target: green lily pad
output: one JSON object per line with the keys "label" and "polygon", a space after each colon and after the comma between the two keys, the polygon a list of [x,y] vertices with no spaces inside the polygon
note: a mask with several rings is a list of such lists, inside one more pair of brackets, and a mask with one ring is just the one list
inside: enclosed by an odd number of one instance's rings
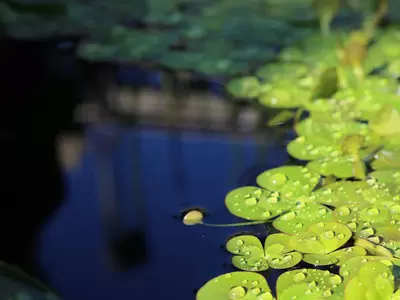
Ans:
{"label": "green lily pad", "polygon": [[295,234],[301,232],[307,231],[310,227],[316,223],[321,222],[333,221],[332,211],[324,205],[313,203],[306,203],[300,202],[295,208],[288,212],[280,216],[273,221],[273,226],[280,231],[289,234]]}
{"label": "green lily pad", "polygon": [[266,238],[264,248],[258,238],[248,235],[238,236],[233,238],[228,241],[226,247],[228,251],[236,255],[231,259],[234,266],[242,270],[249,271],[262,271],[266,270],[270,267],[276,269],[283,269],[292,267],[296,265],[301,261],[302,257],[300,253],[293,251],[294,250],[289,243],[289,236],[282,234],[272,234]]}
{"label": "green lily pad", "polygon": [[315,160],[321,158],[325,158],[326,156],[340,154],[340,146],[332,144],[332,141],[331,141],[325,137],[315,136],[306,137],[304,136],[300,136],[287,144],[287,150],[290,155],[295,158],[301,160]]}
{"label": "green lily pad", "polygon": [[284,123],[294,118],[295,116],[295,112],[290,110],[283,110],[277,114],[272,118],[268,121],[267,125],[270,126],[270,127],[279,125]]}
{"label": "green lily pad", "polygon": [[270,287],[264,277],[258,273],[248,272],[233,272],[224,274],[212,279],[200,288],[196,295],[196,300],[207,300],[211,299],[220,300],[233,300],[237,299],[256,300],[262,299],[263,300],[273,300],[274,298],[271,293]]}
{"label": "green lily pad", "polygon": [[318,183],[320,179],[319,173],[312,172],[307,168],[299,166],[285,166],[277,168],[268,170],[258,175],[257,180],[257,184],[264,188],[276,191],[280,193],[285,197],[290,198],[294,196],[298,196],[307,195],[313,190]]}
{"label": "green lily pad", "polygon": [[369,176],[378,180],[385,183],[391,183],[400,184],[400,169],[390,169],[386,170],[382,170],[376,171],[369,173]]}
{"label": "green lily pad", "polygon": [[281,197],[279,193],[255,187],[246,186],[248,187],[243,187],[233,190],[226,195],[225,202],[227,209],[234,215],[249,220],[268,220],[279,215],[295,206],[296,203]]}
{"label": "green lily pad", "polygon": [[332,141],[340,141],[346,136],[360,134],[366,137],[367,141],[370,137],[367,136],[371,134],[368,129],[368,125],[362,123],[354,122],[339,122],[335,123],[329,122],[317,121],[312,118],[308,118],[302,121],[296,125],[296,131],[299,136],[320,136],[325,137],[329,136]]}
{"label": "green lily pad", "polygon": [[252,76],[246,76],[248,77],[243,77],[234,79],[229,82],[227,86],[227,89],[230,94],[238,98],[244,98],[249,99],[254,98],[258,96],[260,91],[260,83],[258,79],[256,77]]}
{"label": "green lily pad", "polygon": [[356,246],[351,246],[353,247],[349,247],[338,250],[331,253],[330,252],[330,256],[332,256],[339,260],[336,263],[336,265],[340,266],[342,265],[348,260],[354,257],[367,255],[367,254],[366,250],[362,247]]}
{"label": "green lily pad", "polygon": [[271,63],[261,68],[257,71],[256,76],[264,80],[275,81],[279,80],[283,78],[287,79],[290,78],[294,79],[298,79],[304,76],[309,72],[309,68],[305,64],[297,63]]}
{"label": "green lily pad", "polygon": [[374,159],[370,165],[375,170],[388,170],[393,169],[400,168],[400,146],[399,149],[382,149],[379,151],[374,155]]}
{"label": "green lily pad", "polygon": [[354,245],[362,247],[367,250],[369,254],[376,256],[386,257],[392,259],[393,257],[391,251],[384,247],[380,245],[375,244],[375,243],[365,239],[361,238],[357,238],[354,243]]}
{"label": "green lily pad", "polygon": [[330,273],[331,272],[315,269],[302,269],[300,270],[296,270],[285,272],[284,274],[280,275],[277,281],[277,294],[279,299],[289,300],[290,299],[320,299],[332,296],[336,293],[340,293],[339,287],[342,282],[342,278],[338,275]]}
{"label": "green lily pad", "polygon": [[345,299],[390,299],[394,291],[394,277],[391,271],[391,267],[384,264],[378,261],[369,261],[360,266],[357,276],[355,276],[348,282],[344,293]]}
{"label": "green lily pad", "polygon": [[358,246],[351,247],[345,248],[326,254],[303,254],[303,261],[316,266],[324,266],[328,265],[335,264],[339,266],[343,265],[348,259],[358,256],[364,256],[368,253],[365,248]]}
{"label": "green lily pad", "polygon": [[382,256],[357,256],[347,260],[344,264],[342,264],[339,270],[339,274],[343,277],[344,281],[345,284],[351,280],[354,276],[357,276],[358,272],[362,265],[368,262],[373,261],[378,261],[381,263],[390,267],[394,265],[399,265],[400,260],[394,258],[390,258]]}
{"label": "green lily pad", "polygon": [[369,125],[372,130],[378,134],[382,136],[389,136],[394,135],[400,133],[400,115],[399,111],[390,105],[386,105],[376,116],[376,117],[370,120]]}
{"label": "green lily pad", "polygon": [[337,69],[338,68],[334,67],[333,68],[329,68],[327,69],[322,73],[316,86],[312,97],[314,99],[325,98],[329,98],[333,96],[336,92],[338,89],[339,82],[338,81],[338,76]]}
{"label": "green lily pad", "polygon": [[280,81],[272,84],[265,84],[261,87],[262,91],[258,98],[261,105],[272,108],[295,108],[300,107],[309,100],[312,94],[311,90],[295,86],[293,86],[291,82]]}
{"label": "green lily pad", "polygon": [[346,226],[342,224],[334,222],[320,222],[311,226],[310,226],[306,232],[301,232],[296,234],[291,237],[290,242],[294,249],[302,253],[319,254],[326,254],[331,252],[341,247],[351,238],[352,234],[351,230]]}
{"label": "green lily pad", "polygon": [[362,161],[355,160],[353,156],[349,155],[341,155],[343,156],[329,157],[329,156],[324,158],[312,161],[307,164],[307,167],[311,170],[324,176],[334,176],[338,178],[351,178],[349,177],[363,178],[365,177],[366,169],[365,163]]}
{"label": "green lily pad", "polygon": [[338,259],[334,257],[329,254],[305,254],[303,257],[303,261],[304,261],[315,266],[323,266],[330,265],[334,264],[338,262]]}

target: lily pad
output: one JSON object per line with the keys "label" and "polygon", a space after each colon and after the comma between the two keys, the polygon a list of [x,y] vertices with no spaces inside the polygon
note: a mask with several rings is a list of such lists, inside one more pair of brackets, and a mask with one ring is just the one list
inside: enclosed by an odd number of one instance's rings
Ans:
{"label": "lily pad", "polygon": [[248,272],[233,272],[224,274],[212,279],[200,288],[196,295],[196,300],[207,300],[211,299],[220,300],[233,300],[242,298],[247,300],[273,300],[274,298],[271,293],[270,287],[264,277],[258,273]]}
{"label": "lily pad", "polygon": [[270,267],[276,269],[283,269],[292,267],[298,264],[302,260],[302,255],[294,250],[289,243],[289,236],[282,234],[272,234],[266,238],[264,248],[258,238],[253,236],[245,235],[232,238],[227,243],[226,247],[228,251],[236,255],[231,259],[234,266],[242,270],[249,271],[262,271],[266,270]]}
{"label": "lily pad", "polygon": [[307,231],[298,233],[292,236],[290,240],[290,244],[294,247],[294,249],[302,253],[319,254],[326,254],[331,252],[341,247],[351,238],[352,234],[351,230],[346,226],[342,224],[334,222],[320,222],[309,227]]}
{"label": "lily pad", "polygon": [[276,191],[280,193],[285,197],[292,198],[290,197],[297,196],[308,195],[315,187],[318,183],[320,179],[320,175],[318,173],[312,172],[307,168],[299,166],[285,166],[280,168],[271,169],[260,174],[257,178],[257,184],[264,188]]}
{"label": "lily pad", "polygon": [[378,261],[369,261],[362,265],[359,270],[357,275],[355,276],[348,282],[344,293],[345,299],[390,299],[394,291],[394,277],[391,271],[391,267],[384,264]]}
{"label": "lily pad", "polygon": [[273,221],[273,226],[280,231],[289,234],[295,234],[301,232],[307,231],[310,227],[316,223],[320,222],[333,221],[332,211],[324,205],[313,203],[306,203],[300,202],[295,208],[288,212],[280,216]]}
{"label": "lily pad", "polygon": [[263,84],[261,93],[258,98],[261,105],[272,108],[295,108],[303,106],[310,99],[312,94],[312,90],[293,85],[290,81],[282,81],[270,84]]}
{"label": "lily pad", "polygon": [[225,202],[227,209],[234,215],[249,220],[268,220],[279,215],[295,206],[295,202],[282,198],[278,192],[263,189],[255,187],[247,186],[248,187],[243,187],[233,190],[226,195]]}
{"label": "lily pad", "polygon": [[315,269],[302,269],[300,270],[295,270],[286,272],[280,276],[277,281],[277,290],[278,298],[283,300],[296,299],[319,299],[332,296],[336,293],[340,295],[340,291],[339,287],[342,282],[342,278],[338,275],[330,273],[331,272]]}
{"label": "lily pad", "polygon": [[243,77],[234,79],[229,82],[227,86],[227,91],[232,95],[238,98],[244,98],[249,99],[254,98],[258,96],[260,92],[260,83],[258,79],[256,77],[252,76],[246,76],[248,77]]}

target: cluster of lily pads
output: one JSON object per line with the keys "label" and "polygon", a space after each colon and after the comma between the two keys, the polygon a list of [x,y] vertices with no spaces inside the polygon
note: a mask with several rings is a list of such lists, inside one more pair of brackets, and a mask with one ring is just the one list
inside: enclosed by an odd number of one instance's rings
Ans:
{"label": "cluster of lily pads", "polygon": [[[284,124],[294,119],[294,131],[298,136],[287,144],[288,153],[299,161],[298,165],[283,166],[265,171],[257,177],[257,186],[240,187],[226,194],[225,204],[230,213],[248,221],[236,225],[266,224],[275,230],[262,241],[255,235],[246,234],[232,237],[226,244],[226,250],[232,254],[231,264],[240,271],[224,274],[208,281],[197,293],[197,300],[216,299],[253,299],[257,300],[276,299],[370,299],[391,300],[400,299],[400,286],[397,280],[400,263],[400,104],[398,61],[400,57],[400,26],[376,31],[374,35],[361,31],[347,33],[335,31],[333,35],[311,37],[300,44],[282,51],[279,62],[262,67],[254,75],[236,78],[228,83],[227,89],[234,97],[254,101],[276,111],[276,117],[268,122],[270,126]],[[202,212],[195,210],[187,213],[184,219],[186,225],[230,226],[204,223]],[[280,275],[274,289],[270,288],[264,273],[271,269],[290,269]]]}
{"label": "cluster of lily pads", "polygon": [[[84,59],[99,61],[127,61],[165,68],[175,71],[186,71],[226,78],[239,74],[247,74],[260,64],[273,61],[277,58],[277,49],[290,45],[314,33],[319,19],[325,31],[329,31],[329,26],[335,14],[343,17],[343,24],[349,24],[350,16],[358,15],[343,9],[339,10],[339,0],[322,1],[318,0],[251,0],[247,1],[231,0],[208,1],[204,0],[170,1],[148,0],[152,7],[142,20],[148,28],[131,28],[121,24],[104,31],[102,35],[93,36],[80,46],[80,54]],[[376,0],[363,1],[370,3]]]}

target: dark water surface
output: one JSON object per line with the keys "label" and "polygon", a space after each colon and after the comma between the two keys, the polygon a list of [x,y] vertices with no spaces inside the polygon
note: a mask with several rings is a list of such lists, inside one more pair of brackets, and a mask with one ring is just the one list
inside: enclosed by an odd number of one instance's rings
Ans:
{"label": "dark water surface", "polygon": [[[165,131],[145,130],[138,131],[125,129],[121,133],[115,153],[97,151],[90,147],[84,155],[83,163],[77,170],[65,175],[69,195],[64,205],[57,210],[42,236],[40,261],[50,278],[52,284],[67,300],[138,299],[194,299],[196,290],[214,276],[233,270],[228,264],[231,256],[220,247],[231,234],[248,230],[263,231],[262,227],[214,228],[199,226],[187,227],[174,218],[180,211],[189,207],[198,206],[206,208],[208,213],[207,221],[211,223],[228,223],[238,221],[230,215],[224,205],[224,196],[231,189],[254,182],[255,175],[264,169],[278,166],[288,159],[283,147],[267,147],[264,158],[260,160],[258,147],[252,138],[231,140],[227,135],[199,133],[183,133],[180,138],[171,142],[169,133]],[[107,240],[114,222],[105,222],[99,201],[109,201],[105,185],[115,177],[114,188],[123,228],[137,228],[145,233],[145,245],[141,244],[142,238],[133,237],[139,246],[127,251],[143,258],[129,270],[122,272],[114,269],[107,251]],[[88,130],[87,139],[94,141],[93,128]],[[145,203],[145,209],[141,208],[140,203]],[[110,173],[105,175],[107,165]]]}

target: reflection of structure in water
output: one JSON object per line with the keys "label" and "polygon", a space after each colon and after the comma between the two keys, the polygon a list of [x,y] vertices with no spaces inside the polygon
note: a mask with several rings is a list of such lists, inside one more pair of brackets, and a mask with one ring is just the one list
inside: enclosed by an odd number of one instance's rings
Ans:
{"label": "reflection of structure in water", "polygon": [[[190,92],[185,98],[175,112],[179,117],[179,121],[174,124],[177,128],[192,130],[202,130],[222,132],[229,132],[233,130],[231,120],[233,105],[227,101],[216,96],[208,92]],[[171,108],[164,93],[155,90],[145,89],[138,91],[128,87],[121,87],[114,98],[112,106],[117,113],[124,116],[130,121],[135,120],[136,125],[163,127],[168,125],[170,120],[168,117],[171,112]],[[248,106],[240,109],[237,119],[236,130],[239,132],[251,132],[257,129],[260,119],[260,112],[256,109]],[[86,121],[96,121],[100,119],[100,113],[99,108],[92,104],[87,104],[79,109],[79,119]]]}

